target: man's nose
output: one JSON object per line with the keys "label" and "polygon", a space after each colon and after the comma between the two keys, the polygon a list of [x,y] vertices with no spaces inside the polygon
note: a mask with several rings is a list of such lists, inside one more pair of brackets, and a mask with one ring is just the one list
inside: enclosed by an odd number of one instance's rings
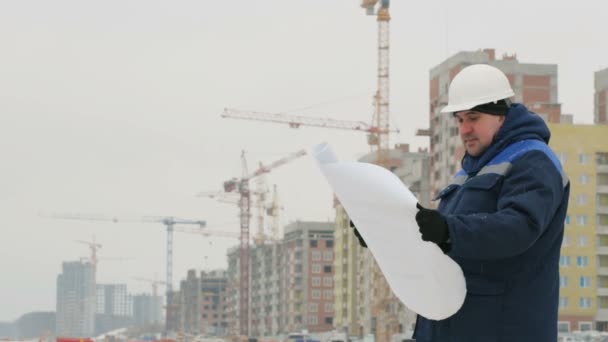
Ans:
{"label": "man's nose", "polygon": [[472,132],[472,126],[468,123],[465,121],[466,122],[459,123],[459,127],[460,135],[466,135]]}

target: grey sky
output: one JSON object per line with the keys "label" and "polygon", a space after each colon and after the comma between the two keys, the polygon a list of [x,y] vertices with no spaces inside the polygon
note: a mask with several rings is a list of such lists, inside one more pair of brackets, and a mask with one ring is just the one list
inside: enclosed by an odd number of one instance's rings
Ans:
{"label": "grey sky", "polygon": [[[130,261],[100,261],[98,282],[126,282],[131,292],[150,291],[149,285],[135,281],[131,277],[164,277],[165,233],[161,224],[120,224],[50,220],[37,217],[37,211],[113,215],[167,215],[206,219],[211,227],[238,232],[236,207],[193,196],[200,190],[219,190],[223,180],[240,175],[240,149],[247,149],[250,170],[260,161],[269,162],[300,149],[328,140],[342,159],[353,159],[368,150],[362,133],[305,128],[298,130],[271,124],[220,119],[224,106],[263,111],[286,111],[323,103],[299,114],[368,121],[372,114],[371,97],[376,88],[376,23],[353,0],[265,1],[42,1],[0,1],[0,213],[2,217],[2,247],[0,251],[0,320],[12,320],[31,310],[55,310],[55,279],[63,261],[88,256],[88,248],[73,241],[95,237],[103,246],[99,257],[132,257]],[[498,53],[516,53],[521,62],[559,64],[559,97],[564,112],[575,114],[575,122],[592,122],[593,72],[608,65],[605,18],[608,2],[600,0],[571,2],[515,0],[508,2],[480,0],[451,1],[447,0],[412,1],[398,0],[391,3],[391,121],[403,131],[391,141],[410,142],[414,147],[426,146],[426,140],[412,136],[416,129],[428,125],[428,70],[457,51],[496,48]],[[269,176],[269,184],[277,183],[285,210],[283,220],[332,220],[331,193],[311,159],[307,156],[278,169]],[[175,234],[174,287],[189,268],[208,269],[225,266],[225,248],[237,241]]]}

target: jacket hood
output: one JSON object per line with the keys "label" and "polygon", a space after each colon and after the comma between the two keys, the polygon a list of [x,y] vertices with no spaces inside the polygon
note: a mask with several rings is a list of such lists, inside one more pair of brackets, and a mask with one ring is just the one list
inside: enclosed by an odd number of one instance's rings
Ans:
{"label": "jacket hood", "polygon": [[516,142],[523,140],[535,139],[543,141],[548,144],[550,137],[550,132],[544,120],[538,115],[530,111],[522,104],[512,104],[506,115],[505,121],[497,133],[492,144],[488,148],[481,156],[475,157],[465,154],[462,161],[462,166],[465,172],[470,176],[474,175],[494,157],[508,146]]}

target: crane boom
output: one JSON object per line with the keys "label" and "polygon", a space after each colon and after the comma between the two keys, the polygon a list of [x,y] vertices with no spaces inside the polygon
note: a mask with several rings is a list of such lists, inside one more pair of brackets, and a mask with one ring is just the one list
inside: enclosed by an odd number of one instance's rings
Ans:
{"label": "crane boom", "polygon": [[321,117],[310,117],[306,116],[290,115],[283,113],[273,113],[239,110],[226,108],[220,117],[227,118],[261,121],[287,124],[292,128],[298,128],[301,126],[308,126],[349,130],[353,130],[371,133],[399,133],[398,129],[382,129],[376,126],[373,126],[365,122],[361,121],[340,120]]}
{"label": "crane boom", "polygon": [[264,165],[260,163],[260,167],[254,172],[247,176],[247,180],[253,178],[265,173],[269,173],[273,169],[286,164],[293,160],[298,158],[307,154],[306,150],[300,150],[293,153],[283,158],[277,160],[268,165]]}

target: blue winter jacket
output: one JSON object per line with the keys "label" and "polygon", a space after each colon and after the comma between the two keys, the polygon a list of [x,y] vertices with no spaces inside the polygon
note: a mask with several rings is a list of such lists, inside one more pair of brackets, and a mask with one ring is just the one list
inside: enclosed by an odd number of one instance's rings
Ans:
{"label": "blue winter jacket", "polygon": [[467,155],[463,158],[462,169],[454,178],[452,183],[442,190],[437,198],[441,200],[438,210],[445,216],[449,227],[451,246],[448,255],[461,266],[466,280],[467,293],[463,306],[452,317],[437,321],[418,316],[415,334],[416,342],[492,342],[496,341],[541,342],[557,341],[557,322],[559,290],[559,259],[569,195],[569,183],[558,159],[548,146],[550,132],[544,121],[521,104],[513,104],[510,109],[502,126],[488,150],[476,158]]}

